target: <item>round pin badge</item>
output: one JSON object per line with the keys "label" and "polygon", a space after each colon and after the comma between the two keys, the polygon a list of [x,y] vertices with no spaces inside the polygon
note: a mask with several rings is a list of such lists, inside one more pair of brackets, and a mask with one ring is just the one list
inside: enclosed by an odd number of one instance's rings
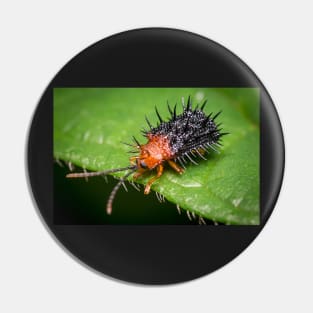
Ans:
{"label": "round pin badge", "polygon": [[69,253],[97,272],[125,281],[146,284],[168,284],[188,281],[210,273],[222,267],[240,254],[250,244],[263,228],[275,205],[281,186],[284,168],[284,145],[281,125],[274,105],[268,93],[258,78],[246,64],[231,52],[217,43],[196,34],[175,29],[149,28],[124,32],[95,43],[70,60],[57,74],[46,89],[35,111],[28,138],[28,171],[30,184],[36,204],[47,226]]}

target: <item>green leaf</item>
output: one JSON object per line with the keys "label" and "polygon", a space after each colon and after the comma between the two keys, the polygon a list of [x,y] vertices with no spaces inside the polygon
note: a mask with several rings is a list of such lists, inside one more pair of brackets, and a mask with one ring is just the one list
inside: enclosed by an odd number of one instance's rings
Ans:
{"label": "green leaf", "polygon": [[[133,135],[141,142],[145,144],[146,140],[139,131],[146,126],[145,114],[154,126],[158,120],[154,110],[156,104],[162,117],[170,118],[166,103],[167,99],[172,107],[177,101],[181,113],[181,98],[191,96],[194,104],[208,98],[208,103],[205,109],[206,113],[222,111],[221,115],[217,118],[217,123],[222,122],[223,131],[231,133],[223,138],[223,146],[219,153],[211,152],[207,161],[201,160],[198,165],[189,164],[183,175],[178,174],[167,166],[161,178],[152,185],[152,189],[165,196],[167,200],[179,205],[180,207],[212,220],[228,224],[249,225],[259,225],[259,148],[260,142],[259,119],[259,90],[255,88],[55,88],[54,93],[54,158],[69,162],[91,171],[96,171],[129,165],[129,147],[120,142],[130,142]],[[143,184],[155,173],[137,181]],[[119,173],[114,175],[123,175]]]}

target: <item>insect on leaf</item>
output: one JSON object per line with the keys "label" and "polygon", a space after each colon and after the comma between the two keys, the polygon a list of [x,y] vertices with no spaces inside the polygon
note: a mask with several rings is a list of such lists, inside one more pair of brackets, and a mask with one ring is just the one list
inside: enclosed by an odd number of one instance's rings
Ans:
{"label": "insect on leaf", "polygon": [[[169,167],[165,167],[164,174],[152,186],[152,190],[157,191],[169,201],[179,205],[183,209],[193,212],[198,215],[222,223],[240,225],[259,225],[259,169],[260,165],[259,154],[260,135],[259,124],[259,90],[254,88],[55,88],[54,93],[54,158],[82,167],[90,171],[97,171],[128,166],[130,154],[126,152],[131,148],[121,142],[132,142],[132,135],[142,144],[147,142],[140,130],[148,127],[146,119],[154,126],[161,122],[155,111],[155,105],[161,118],[167,122],[170,116],[167,100],[171,110],[178,114],[182,113],[181,98],[185,97],[185,104],[190,94],[194,108],[198,103],[200,108],[205,100],[208,100],[203,109],[207,115],[211,112],[213,116],[222,111],[216,118],[216,124],[221,123],[222,132],[229,132],[222,139],[222,147],[219,154],[212,150],[209,155],[205,155],[206,161],[199,157],[196,161],[198,165],[188,162],[185,171],[181,176]],[[156,173],[152,173],[137,181],[143,185]],[[113,173],[120,177],[124,173]],[[173,108],[178,102],[176,110]]]}

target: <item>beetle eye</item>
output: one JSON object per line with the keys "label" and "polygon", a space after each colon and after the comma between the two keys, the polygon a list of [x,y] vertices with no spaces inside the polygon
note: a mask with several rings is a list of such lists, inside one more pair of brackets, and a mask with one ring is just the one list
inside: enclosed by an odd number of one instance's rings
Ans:
{"label": "beetle eye", "polygon": [[145,169],[147,168],[147,164],[143,161],[140,161],[140,166]]}

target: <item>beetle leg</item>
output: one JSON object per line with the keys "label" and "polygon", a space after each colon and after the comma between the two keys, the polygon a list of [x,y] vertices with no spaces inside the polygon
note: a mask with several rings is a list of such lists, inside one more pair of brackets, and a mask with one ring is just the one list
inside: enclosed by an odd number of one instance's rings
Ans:
{"label": "beetle leg", "polygon": [[158,164],[157,171],[157,175],[153,177],[150,179],[145,187],[144,194],[149,194],[151,186],[155,180],[156,180],[162,175],[163,171],[163,166],[161,163],[159,166]]}
{"label": "beetle leg", "polygon": [[177,172],[180,174],[182,174],[184,171],[184,169],[177,165],[174,161],[170,160],[168,160],[169,165]]}
{"label": "beetle leg", "polygon": [[146,170],[142,169],[138,169],[136,173],[133,175],[133,179],[136,179],[143,175]]}

